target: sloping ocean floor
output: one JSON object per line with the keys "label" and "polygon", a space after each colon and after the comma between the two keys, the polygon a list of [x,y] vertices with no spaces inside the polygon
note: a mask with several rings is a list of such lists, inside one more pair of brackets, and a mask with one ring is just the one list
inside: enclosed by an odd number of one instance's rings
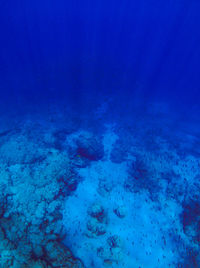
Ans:
{"label": "sloping ocean floor", "polygon": [[95,112],[89,115],[87,113],[80,115],[71,108],[64,105],[49,105],[48,109],[35,108],[24,115],[2,114],[0,118],[0,267],[96,267],[156,268],[177,267],[200,267],[200,130],[198,118],[178,121],[166,111],[160,110],[162,103],[155,103],[145,114],[138,112],[128,118],[121,114],[112,116],[109,109],[109,104],[105,102],[96,108]]}

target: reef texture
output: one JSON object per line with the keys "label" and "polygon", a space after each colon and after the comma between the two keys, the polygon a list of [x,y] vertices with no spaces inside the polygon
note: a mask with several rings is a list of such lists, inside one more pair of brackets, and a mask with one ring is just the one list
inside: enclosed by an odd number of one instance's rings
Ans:
{"label": "reef texture", "polygon": [[[62,210],[64,203],[64,199],[75,190],[80,180],[80,178],[70,164],[70,161],[66,152],[62,152],[55,148],[55,143],[47,142],[47,135],[40,128],[26,123],[22,129],[11,132],[3,132],[0,138],[1,145],[0,150],[1,159],[0,160],[0,267],[8,268],[13,267],[67,267],[84,267],[80,260],[75,258],[69,249],[64,246],[62,242],[67,234],[62,222]],[[53,130],[51,130],[52,136],[53,138]],[[49,135],[48,140],[52,140]]]}

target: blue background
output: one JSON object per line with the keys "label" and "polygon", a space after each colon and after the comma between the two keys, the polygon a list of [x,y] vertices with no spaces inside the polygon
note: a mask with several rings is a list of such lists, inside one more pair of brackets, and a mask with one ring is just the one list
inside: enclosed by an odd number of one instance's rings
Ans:
{"label": "blue background", "polygon": [[39,102],[53,97],[55,99],[72,97],[70,102],[87,101],[88,96],[93,96],[93,102],[98,94],[106,95],[111,94],[130,98],[136,98],[145,102],[149,99],[164,99],[182,108],[199,103],[200,61],[200,33],[199,29],[200,23],[199,11],[200,5],[197,1],[161,1],[155,0],[127,1],[76,1],[55,1],[51,0],[33,1],[19,0],[15,1],[2,1],[0,5],[0,87],[1,97],[11,100],[12,95],[15,102],[17,96],[23,97],[27,100]]}

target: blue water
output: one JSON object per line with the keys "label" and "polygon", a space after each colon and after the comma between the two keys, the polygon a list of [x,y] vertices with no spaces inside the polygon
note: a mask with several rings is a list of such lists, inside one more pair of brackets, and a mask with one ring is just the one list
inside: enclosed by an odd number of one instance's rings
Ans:
{"label": "blue water", "polygon": [[200,4],[197,0],[169,1],[148,0],[134,1],[88,1],[56,1],[50,0],[36,1],[2,1],[0,6],[0,267],[124,267],[131,268],[200,267],[200,171],[199,167],[200,143]]}

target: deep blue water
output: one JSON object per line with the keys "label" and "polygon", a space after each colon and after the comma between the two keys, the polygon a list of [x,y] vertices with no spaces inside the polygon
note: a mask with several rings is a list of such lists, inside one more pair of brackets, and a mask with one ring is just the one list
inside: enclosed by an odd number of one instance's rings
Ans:
{"label": "deep blue water", "polygon": [[101,0],[56,0],[31,1],[23,0],[0,0],[0,267],[72,267],[101,268],[105,267],[120,268],[200,268],[200,260],[200,128],[200,2],[196,0],[143,0],[137,1]]}
{"label": "deep blue water", "polygon": [[107,2],[101,1],[40,1],[29,2],[21,0],[19,1],[2,1],[0,13],[1,37],[0,51],[1,61],[0,67],[1,95],[10,97],[10,93],[15,96],[19,95],[27,97],[36,96],[39,103],[41,97],[46,99],[51,95],[58,97],[67,95],[71,92],[73,102],[78,98],[99,92],[106,95],[109,91],[113,94],[135,97],[145,100],[164,97],[169,101],[185,106],[185,103],[199,104],[199,79],[200,35],[199,30],[200,20],[199,15],[200,5],[198,1],[158,1],[154,0],[130,1],[111,1]]}

